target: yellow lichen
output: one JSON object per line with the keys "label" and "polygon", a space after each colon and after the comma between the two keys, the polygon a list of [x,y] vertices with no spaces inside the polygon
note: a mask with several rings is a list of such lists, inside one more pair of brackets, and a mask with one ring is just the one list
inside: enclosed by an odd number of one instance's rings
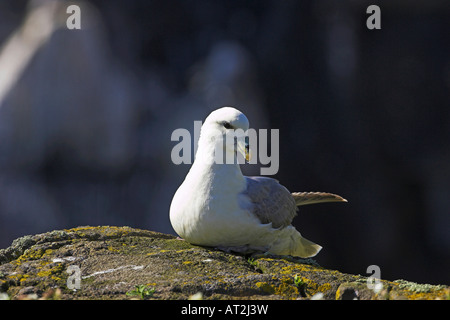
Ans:
{"label": "yellow lichen", "polygon": [[339,286],[335,294],[335,298],[336,300],[340,300],[342,294],[340,290],[340,288]]}
{"label": "yellow lichen", "polygon": [[26,274],[25,273],[19,281],[22,282],[26,281],[30,276],[31,275]]}
{"label": "yellow lichen", "polygon": [[64,266],[61,264],[57,264],[57,265],[53,267],[48,269],[44,269],[38,272],[37,275],[38,277],[42,277],[49,278],[56,281],[61,280],[61,278],[60,276],[64,269]]}
{"label": "yellow lichen", "polygon": [[23,278],[24,275],[20,273],[12,273],[14,274],[9,274],[7,277],[12,280],[19,281]]}
{"label": "yellow lichen", "polygon": [[411,292],[405,293],[405,297],[409,300],[431,300],[442,299],[446,299],[446,294],[445,290],[437,290],[439,291],[423,292]]}
{"label": "yellow lichen", "polygon": [[275,294],[291,298],[296,298],[299,296],[299,292],[298,288],[294,285],[292,279],[290,278],[283,277],[281,280],[282,283],[279,286],[275,287]]}
{"label": "yellow lichen", "polygon": [[257,282],[255,285],[264,292],[270,294],[274,294],[275,292],[275,291],[274,287],[270,284],[266,282]]}
{"label": "yellow lichen", "polygon": [[313,268],[312,267],[308,265],[304,265],[298,264],[300,265],[294,265],[283,267],[281,269],[280,273],[283,274],[294,274],[300,272],[304,272],[309,271]]}
{"label": "yellow lichen", "polygon": [[323,284],[319,286],[318,285],[317,292],[321,292],[324,293],[332,289],[332,287],[330,283],[325,283]]}
{"label": "yellow lichen", "polygon": [[36,260],[40,259],[43,255],[45,253],[43,249],[36,249],[30,248],[24,251],[24,252],[18,259],[14,261],[14,264],[19,265],[23,263],[24,262],[32,260]]}

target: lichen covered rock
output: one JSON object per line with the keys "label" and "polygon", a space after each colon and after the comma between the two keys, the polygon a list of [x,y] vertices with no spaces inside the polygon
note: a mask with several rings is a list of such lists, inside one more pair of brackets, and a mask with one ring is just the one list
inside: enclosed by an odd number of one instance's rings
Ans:
{"label": "lichen covered rock", "polygon": [[82,227],[23,237],[15,240],[9,248],[0,250],[0,294],[12,299],[39,298],[54,299],[186,299],[199,296],[205,299],[309,299],[313,298],[334,299],[449,299],[449,286],[420,285],[402,280],[394,282],[382,280],[382,286],[376,290],[368,289],[367,278],[320,267],[311,259],[294,259],[286,257],[262,256],[258,258],[231,254],[193,245],[169,235],[126,227]]}

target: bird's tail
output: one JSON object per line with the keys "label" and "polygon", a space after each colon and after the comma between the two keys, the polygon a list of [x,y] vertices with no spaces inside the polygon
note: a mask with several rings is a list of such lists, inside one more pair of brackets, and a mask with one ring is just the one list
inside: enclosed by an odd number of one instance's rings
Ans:
{"label": "bird's tail", "polygon": [[348,202],[347,200],[338,195],[330,193],[320,192],[295,192],[291,194],[295,200],[297,206],[300,206],[312,204],[330,202]]}
{"label": "bird's tail", "polygon": [[301,236],[301,235],[293,226],[289,226],[278,230],[279,234],[278,238],[272,245],[267,252],[277,255],[288,255],[295,256],[303,258],[313,257],[318,254],[322,247],[319,245]]}

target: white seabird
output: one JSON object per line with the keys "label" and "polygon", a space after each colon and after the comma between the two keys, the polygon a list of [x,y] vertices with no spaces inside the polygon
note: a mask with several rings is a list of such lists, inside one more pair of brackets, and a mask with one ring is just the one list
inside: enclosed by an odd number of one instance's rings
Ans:
{"label": "white seabird", "polygon": [[291,193],[275,179],[264,177],[247,177],[243,175],[237,161],[231,164],[222,164],[214,159],[216,150],[223,150],[223,154],[231,154],[236,158],[236,149],[244,154],[248,161],[248,146],[238,142],[237,146],[222,143],[230,130],[242,129],[245,133],[249,127],[249,121],[243,113],[233,107],[223,107],[212,112],[206,119],[201,129],[195,160],[185,179],[174,195],[170,208],[170,221],[177,234],[190,243],[198,245],[215,247],[224,250],[244,253],[257,252],[265,252],[277,255],[291,255],[305,258],[315,256],[323,247],[304,238],[291,224],[297,213],[297,206],[323,202],[348,202],[340,196],[328,193],[314,192]]}

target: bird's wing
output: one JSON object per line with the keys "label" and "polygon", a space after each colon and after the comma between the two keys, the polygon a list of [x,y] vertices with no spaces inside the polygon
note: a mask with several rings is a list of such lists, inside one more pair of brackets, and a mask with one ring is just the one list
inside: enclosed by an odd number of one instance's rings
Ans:
{"label": "bird's wing", "polygon": [[259,219],[263,223],[272,223],[273,228],[285,227],[290,225],[297,212],[296,202],[290,192],[276,180],[268,177],[246,177],[247,188],[244,192],[250,199],[253,205],[251,210]]}

